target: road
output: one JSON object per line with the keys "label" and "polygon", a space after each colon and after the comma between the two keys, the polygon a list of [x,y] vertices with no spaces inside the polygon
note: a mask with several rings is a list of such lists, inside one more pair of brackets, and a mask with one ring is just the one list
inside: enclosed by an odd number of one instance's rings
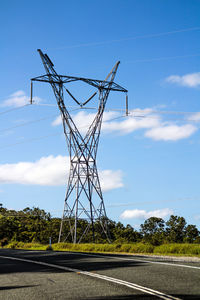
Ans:
{"label": "road", "polygon": [[4,300],[45,299],[92,299],[99,300],[106,299],[110,300],[123,299],[200,299],[200,262],[188,262],[164,260],[160,258],[152,258],[136,256],[76,253],[68,252],[10,250],[6,249],[0,249],[0,299]]}

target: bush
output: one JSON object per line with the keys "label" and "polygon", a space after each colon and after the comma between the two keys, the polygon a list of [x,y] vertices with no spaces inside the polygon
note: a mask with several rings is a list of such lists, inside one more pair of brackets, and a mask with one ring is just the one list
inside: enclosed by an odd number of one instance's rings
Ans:
{"label": "bush", "polygon": [[132,253],[153,253],[154,249],[154,246],[150,244],[138,243],[134,243],[136,244],[132,244],[130,251]]}
{"label": "bush", "polygon": [[12,241],[14,242],[9,243],[7,247],[11,249],[16,249],[18,244],[18,242],[16,241]]}
{"label": "bush", "polygon": [[132,245],[130,244],[122,244],[121,247],[121,252],[130,253]]}
{"label": "bush", "polygon": [[3,247],[7,245],[8,245],[8,239],[7,238],[3,238],[0,242],[0,246]]}

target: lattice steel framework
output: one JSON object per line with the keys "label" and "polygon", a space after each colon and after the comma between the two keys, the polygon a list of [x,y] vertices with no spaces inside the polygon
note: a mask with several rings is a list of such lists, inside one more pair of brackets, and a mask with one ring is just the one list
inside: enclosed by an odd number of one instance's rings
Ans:
{"label": "lattice steel framework", "polygon": [[[57,101],[58,106],[61,114],[63,125],[69,151],[70,161],[70,169],[62,219],[60,229],[59,238],[58,242],[63,241],[70,235],[72,243],[80,243],[84,236],[89,234],[90,229],[92,229],[92,239],[95,243],[95,222],[97,221],[101,228],[102,234],[109,240],[109,236],[106,212],[98,174],[97,170],[96,159],[103,115],[105,107],[110,91],[117,91],[126,93],[126,104],[127,102],[127,90],[114,82],[114,79],[120,62],[117,62],[105,80],[99,80],[79,77],[58,75],[50,58],[39,49],[38,49],[42,62],[46,71],[45,75],[37,77],[31,79],[31,104],[32,102],[32,81],[38,81],[50,83]],[[65,105],[64,100],[64,89],[72,99],[81,107],[85,106],[97,93],[99,97],[98,111],[85,136],[82,136]],[[81,81],[96,88],[98,90],[83,103],[80,103],[65,86],[65,84],[76,81]],[[69,226],[68,236],[63,234],[63,222],[68,220]],[[81,227],[78,228],[78,221],[87,219],[85,228],[81,231]]]}

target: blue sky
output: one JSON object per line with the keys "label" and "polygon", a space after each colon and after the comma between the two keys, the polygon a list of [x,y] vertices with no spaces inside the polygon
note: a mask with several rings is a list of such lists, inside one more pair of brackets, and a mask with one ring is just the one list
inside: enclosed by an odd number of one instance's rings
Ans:
{"label": "blue sky", "polygon": [[[68,154],[66,143],[58,118],[59,114],[51,88],[44,84],[34,84],[34,98],[39,105],[16,108],[29,102],[30,79],[45,73],[37,49],[40,48],[50,56],[58,73],[62,74],[104,79],[117,60],[121,61],[115,81],[129,90],[130,117],[113,121],[113,117],[120,116],[124,113],[113,109],[124,109],[125,99],[123,94],[111,93],[108,101],[98,153],[98,164],[108,217],[125,224],[129,223],[137,228],[147,218],[153,215],[167,219],[171,213],[185,217],[188,223],[195,224],[200,228],[200,196],[199,173],[200,133],[200,16],[200,2],[196,0],[173,0],[165,1],[153,0],[67,1],[35,1],[31,3],[27,1],[11,1],[2,3],[0,12],[1,38],[0,58],[1,72],[0,117],[0,202],[7,208],[20,209],[37,206],[51,212],[54,215],[61,216],[63,207],[67,180]],[[74,112],[74,119],[80,127],[86,126],[86,120],[92,120],[94,110]],[[82,88],[72,87],[72,91],[77,98],[86,99],[92,90]],[[95,99],[90,105],[95,108]],[[14,108],[12,112],[2,113]]]}

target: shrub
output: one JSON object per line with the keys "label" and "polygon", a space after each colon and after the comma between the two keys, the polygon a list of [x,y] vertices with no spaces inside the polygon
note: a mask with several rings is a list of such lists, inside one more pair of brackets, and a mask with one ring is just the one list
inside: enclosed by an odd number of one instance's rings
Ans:
{"label": "shrub", "polygon": [[18,242],[16,241],[14,241],[8,244],[8,248],[12,249],[16,249],[17,248]]}
{"label": "shrub", "polygon": [[8,243],[8,239],[7,238],[3,238],[0,242],[0,246],[3,247],[7,245]]}
{"label": "shrub", "polygon": [[121,247],[121,252],[129,253],[131,249],[132,245],[130,244],[122,244]]}
{"label": "shrub", "polygon": [[130,251],[130,252],[135,253],[153,253],[154,249],[154,246],[150,244],[138,243],[136,243],[132,245]]}

